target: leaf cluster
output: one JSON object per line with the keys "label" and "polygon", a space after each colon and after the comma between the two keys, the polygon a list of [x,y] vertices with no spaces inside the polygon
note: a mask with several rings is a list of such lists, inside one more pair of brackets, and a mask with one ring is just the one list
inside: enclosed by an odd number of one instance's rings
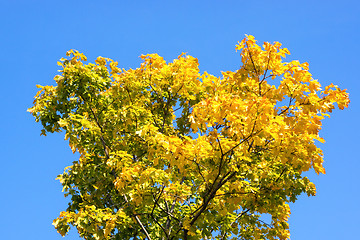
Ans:
{"label": "leaf cluster", "polygon": [[[301,174],[312,168],[318,173],[324,173],[322,150],[315,145],[315,140],[324,141],[319,135],[322,119],[332,112],[336,105],[341,109],[349,105],[348,93],[332,84],[322,90],[319,82],[311,77],[307,63],[282,61],[290,52],[279,43],[257,45],[253,36],[247,36],[235,47],[241,54],[242,65],[238,70],[223,72],[220,78],[207,73],[200,74],[196,58],[182,54],[170,64],[156,54],[142,55],[143,62],[139,68],[126,70],[117,67],[118,63],[108,58],[99,57],[95,62],[86,64],[87,59],[83,54],[72,50],[58,63],[61,67],[60,74],[55,77],[56,86],[37,86],[41,89],[35,97],[34,106],[29,110],[43,127],[42,134],[63,131],[72,151],[80,153],[80,158],[58,176],[66,196],[71,197],[68,209],[62,212],[53,224],[61,235],[65,236],[71,225],[76,227],[81,237],[88,239],[192,239],[287,239],[290,235],[287,221],[290,213],[289,202],[294,202],[301,193],[316,195],[315,185]],[[271,215],[271,221],[267,222],[262,219],[263,214]],[[275,85],[275,79],[279,80],[279,84]]]}

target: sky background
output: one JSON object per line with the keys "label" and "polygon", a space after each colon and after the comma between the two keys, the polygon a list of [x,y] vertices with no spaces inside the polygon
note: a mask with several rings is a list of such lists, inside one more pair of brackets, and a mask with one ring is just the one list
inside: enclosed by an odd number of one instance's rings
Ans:
{"label": "sky background", "polygon": [[[329,1],[281,1],[273,0],[241,1],[210,1],[169,1],[79,1],[34,1],[0,0],[0,42],[2,59],[0,65],[1,83],[0,140],[1,152],[0,195],[0,238],[5,240],[22,239],[33,240],[63,239],[51,224],[61,211],[66,209],[68,200],[63,197],[61,184],[55,179],[72,161],[76,160],[62,134],[51,134],[46,137],[40,135],[41,127],[26,110],[32,106],[33,98],[37,91],[35,84],[51,85],[59,67],[56,63],[70,49],[76,49],[84,53],[91,62],[98,56],[109,57],[119,62],[119,66],[126,69],[139,67],[141,54],[157,53],[170,62],[182,52],[199,58],[200,70],[219,76],[222,71],[238,69],[241,61],[234,45],[248,34],[254,35],[259,43],[279,41],[292,52],[289,58],[309,62],[311,74],[323,85],[334,83],[349,91],[351,102],[349,108],[343,111],[335,110],[329,119],[325,120],[321,135],[327,142],[319,146],[324,150],[326,174],[318,176],[311,171],[307,174],[317,187],[317,197],[302,196],[296,203],[291,205],[290,229],[292,240],[306,240],[358,239],[360,209],[359,152],[360,84],[360,2],[355,0]],[[66,239],[78,239],[76,230],[72,230]]]}

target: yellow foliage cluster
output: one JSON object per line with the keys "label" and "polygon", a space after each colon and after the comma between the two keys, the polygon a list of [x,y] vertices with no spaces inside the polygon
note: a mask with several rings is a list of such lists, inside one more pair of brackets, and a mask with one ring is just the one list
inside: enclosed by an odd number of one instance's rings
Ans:
{"label": "yellow foliage cluster", "polygon": [[[296,61],[284,62],[284,58],[291,53],[279,43],[265,43],[260,47],[253,36],[248,36],[235,46],[241,57],[242,65],[239,70],[223,72],[220,78],[206,72],[201,74],[198,67],[198,60],[183,53],[170,64],[157,54],[141,55],[143,62],[139,68],[126,70],[117,67],[118,63],[108,58],[99,57],[93,63],[83,64],[87,59],[83,54],[72,50],[67,53],[68,59],[60,59],[61,75],[55,76],[57,86],[44,86],[35,97],[34,106],[29,110],[44,127],[42,133],[64,131],[72,150],[80,153],[80,159],[59,176],[66,195],[72,197],[68,208],[53,223],[61,235],[67,234],[69,224],[75,226],[85,239],[216,239],[286,239],[290,237],[287,223],[290,212],[288,202],[294,202],[299,194],[315,195],[315,185],[301,174],[312,168],[317,174],[325,172],[322,152],[315,141],[324,142],[319,133],[324,117],[328,117],[336,105],[342,110],[349,105],[348,93],[332,84],[322,89],[320,83],[311,76],[308,64]],[[261,214],[271,214],[271,222],[263,222]]]}

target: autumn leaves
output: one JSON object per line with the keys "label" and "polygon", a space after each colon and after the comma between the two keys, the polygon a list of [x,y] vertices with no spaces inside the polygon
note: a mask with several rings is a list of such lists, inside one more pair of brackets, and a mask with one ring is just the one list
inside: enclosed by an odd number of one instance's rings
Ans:
{"label": "autumn leaves", "polygon": [[[315,140],[324,141],[319,135],[322,119],[329,115],[336,105],[341,109],[347,107],[349,102],[348,94],[334,85],[327,86],[323,91],[319,82],[311,77],[308,64],[296,61],[284,62],[284,57],[291,53],[279,43],[257,45],[253,36],[248,36],[235,47],[241,54],[242,65],[238,70],[223,72],[220,78],[207,73],[200,74],[197,59],[183,53],[170,64],[156,54],[142,55],[143,62],[139,68],[126,70],[118,68],[118,63],[110,59],[99,57],[94,63],[85,64],[86,56],[73,50],[68,52],[69,59],[60,59],[61,75],[55,77],[57,86],[44,86],[35,97],[34,106],[28,110],[44,125],[43,133],[64,131],[72,150],[80,153],[80,159],[59,176],[67,195],[72,196],[68,210],[61,213],[53,224],[62,235],[66,234],[69,225],[74,225],[85,239],[135,239],[139,238],[158,239],[195,239],[212,238],[227,239],[232,236],[238,239],[289,238],[287,219],[290,213],[288,202],[296,200],[296,196],[304,192],[310,195],[315,195],[315,186],[301,173],[312,168],[318,173],[325,173],[321,149],[315,144]],[[263,222],[260,217],[264,213],[273,215],[270,223]]]}

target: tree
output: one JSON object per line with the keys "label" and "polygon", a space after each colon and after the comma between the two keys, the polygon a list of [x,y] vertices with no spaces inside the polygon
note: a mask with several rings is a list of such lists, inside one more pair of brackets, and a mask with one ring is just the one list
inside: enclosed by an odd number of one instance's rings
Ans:
{"label": "tree", "polygon": [[[337,106],[342,110],[349,105],[348,93],[332,84],[321,91],[319,82],[313,79],[307,64],[296,61],[283,62],[285,55],[291,53],[278,42],[272,44],[265,42],[262,48],[257,45],[253,36],[248,36],[235,47],[241,51],[242,65],[239,70],[223,72],[221,77],[216,77],[206,72],[200,75],[196,58],[182,54],[171,63],[167,63],[157,54],[142,55],[143,62],[139,68],[126,70],[117,67],[117,62],[107,58],[98,57],[94,64],[83,64],[87,59],[83,54],[72,50],[67,53],[68,59],[62,58],[58,64],[62,67],[61,74],[55,77],[56,86],[38,86],[40,90],[35,97],[34,106],[29,110],[43,126],[42,134],[64,131],[72,151],[80,153],[80,158],[58,176],[66,196],[72,197],[69,206],[52,224],[63,237],[71,225],[76,227],[81,237],[89,239],[287,239],[290,235],[287,221],[290,213],[289,202],[294,202],[301,193],[316,195],[315,185],[301,174],[312,168],[317,174],[324,173],[322,151],[315,145],[315,140],[325,142],[319,135],[322,119]],[[271,220],[266,222],[262,214],[271,214]]]}

